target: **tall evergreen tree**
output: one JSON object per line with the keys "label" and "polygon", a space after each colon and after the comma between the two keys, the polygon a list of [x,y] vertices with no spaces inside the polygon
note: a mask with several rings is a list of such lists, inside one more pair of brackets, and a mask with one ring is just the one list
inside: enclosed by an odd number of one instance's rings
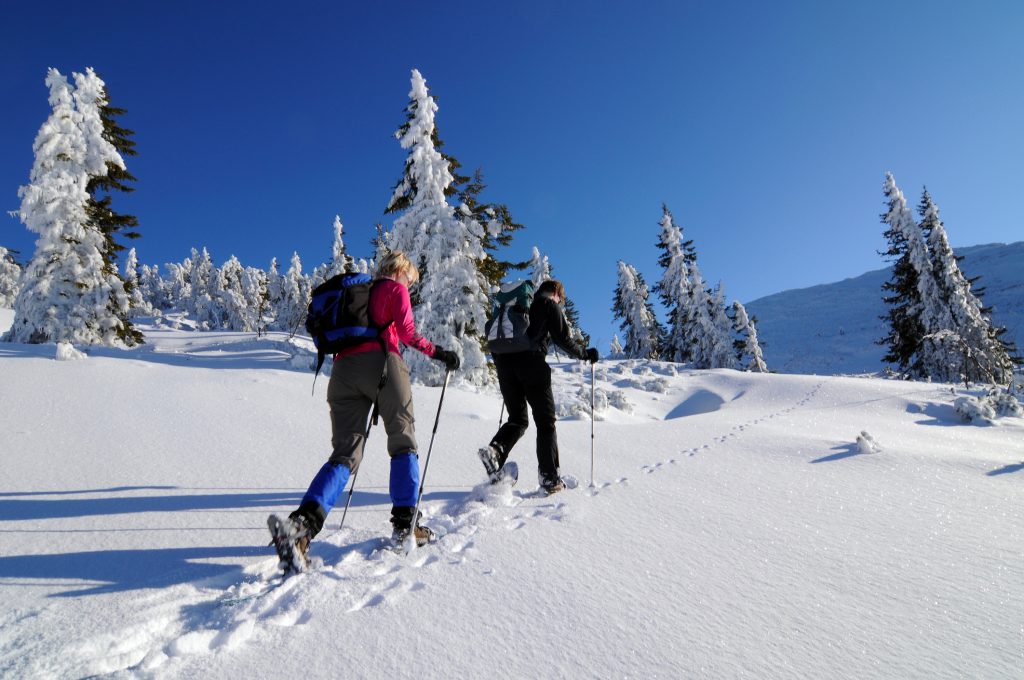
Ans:
{"label": "tall evergreen tree", "polygon": [[691,360],[693,340],[691,327],[693,323],[690,313],[692,295],[689,277],[689,266],[696,263],[696,253],[692,240],[684,240],[682,230],[675,222],[673,217],[667,206],[663,204],[663,216],[660,222],[661,229],[657,245],[661,251],[658,262],[664,271],[662,278],[655,284],[654,289],[663,304],[669,311],[669,322],[662,355],[667,361],[684,362]]}
{"label": "tall evergreen tree", "polygon": [[983,306],[981,299],[972,288],[972,283],[961,273],[939,214],[939,210],[925,188],[919,207],[921,232],[926,236],[930,260],[928,272],[934,278],[938,304],[946,313],[933,315],[947,322],[947,326],[931,332],[925,339],[925,346],[931,348],[932,366],[926,366],[928,375],[939,380],[1007,384],[1011,382],[1014,365],[1022,362],[1015,355],[1015,346],[1003,339],[1006,329],[994,326],[991,322],[989,309]]}
{"label": "tall evergreen tree", "polygon": [[621,319],[620,329],[624,332],[626,341],[624,347],[627,358],[657,359],[659,355],[658,343],[662,334],[651,305],[648,301],[649,290],[643,278],[636,269],[622,261],[618,261],[618,283],[615,291],[612,309],[615,319]]}
{"label": "tall evergreen tree", "polygon": [[480,202],[479,196],[486,187],[484,183],[482,170],[477,169],[474,173],[473,177],[458,187],[458,198],[460,202],[460,213],[465,220],[473,220],[482,226],[482,245],[485,255],[478,265],[479,270],[487,282],[489,290],[497,289],[506,278],[510,270],[524,270],[527,266],[528,262],[514,262],[498,257],[499,249],[510,246],[515,231],[522,230],[523,226],[514,220],[507,205]]}
{"label": "tall evergreen tree", "polygon": [[[86,189],[90,195],[88,209],[91,222],[103,233],[106,243],[104,259],[109,272],[113,270],[118,254],[125,250],[126,246],[118,242],[118,237],[137,240],[141,235],[137,230],[139,223],[136,216],[117,212],[112,207],[112,191],[130,193],[135,190],[133,184],[138,180],[124,165],[108,161],[106,173],[91,177]],[[137,155],[136,142],[132,139],[134,131],[122,126],[117,119],[127,113],[125,109],[111,105],[106,84],[100,80],[101,88],[99,111],[103,137],[113,146],[121,157]]]}
{"label": "tall evergreen tree", "polygon": [[701,369],[724,368],[733,368],[735,365],[730,324],[724,313],[724,301],[720,285],[714,292],[707,289],[697,263],[693,262],[689,268],[689,276],[691,291],[687,313],[692,325],[690,336],[692,340],[691,351],[691,361],[695,367]]}
{"label": "tall evergreen tree", "polygon": [[[460,374],[471,383],[482,384],[490,379],[481,345],[487,305],[486,282],[477,265],[484,258],[482,226],[477,222],[457,215],[446,199],[452,195],[455,166],[439,151],[435,124],[436,104],[419,72],[414,69],[406,121],[396,134],[402,147],[408,151],[404,174],[395,189],[387,210],[400,213],[388,235],[387,246],[390,251],[403,251],[421,270],[421,280],[415,291],[419,302],[414,311],[419,331],[442,347],[456,352],[461,358]],[[444,371],[440,365],[414,353],[409,362],[412,374],[427,384],[440,384]]]}
{"label": "tall evergreen tree", "polygon": [[336,215],[333,223],[334,239],[332,247],[332,257],[329,268],[325,279],[350,271],[354,271],[354,259],[347,252],[343,238],[343,234],[344,228],[340,216]]}
{"label": "tall evergreen tree", "polygon": [[888,202],[888,210],[880,216],[882,223],[889,226],[884,233],[889,247],[882,255],[894,261],[891,279],[883,284],[883,299],[890,309],[881,318],[888,323],[888,333],[877,342],[888,349],[882,361],[895,365],[900,373],[908,377],[921,374],[919,351],[925,332],[921,316],[922,307],[918,285],[918,275],[911,258],[909,243],[906,232],[915,225],[902,193],[898,188],[891,173],[887,173],[884,185],[884,192]]}
{"label": "tall evergreen tree", "polygon": [[733,301],[732,310],[733,329],[736,335],[734,342],[738,365],[742,370],[767,373],[767,367],[764,361],[761,347],[758,338],[755,321],[749,317],[744,306],[738,301]]}
{"label": "tall evergreen tree", "polygon": [[39,235],[35,253],[23,273],[22,286],[15,301],[15,321],[5,337],[9,341],[34,343],[67,341],[76,343],[132,346],[142,339],[128,321],[129,300],[120,277],[104,268],[105,237],[89,218],[87,185],[90,178],[107,173],[109,163],[124,166],[115,148],[103,137],[98,106],[102,99],[102,83],[90,70],[85,74],[74,74],[75,88],[55,69],[50,69],[46,80],[53,112],[38,133],[34,144],[35,160],[28,185],[18,191],[22,200],[19,215],[29,229]]}

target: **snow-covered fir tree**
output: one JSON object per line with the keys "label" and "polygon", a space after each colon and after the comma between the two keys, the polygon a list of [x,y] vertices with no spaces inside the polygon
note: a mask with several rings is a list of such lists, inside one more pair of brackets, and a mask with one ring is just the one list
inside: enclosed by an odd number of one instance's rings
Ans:
{"label": "snow-covered fir tree", "polygon": [[[403,178],[398,182],[388,207],[389,211],[402,210],[387,237],[387,249],[403,252],[420,268],[421,280],[414,292],[417,304],[414,312],[419,332],[443,348],[455,351],[461,358],[460,374],[471,383],[484,384],[489,378],[481,338],[488,303],[484,280],[478,265],[485,255],[482,247],[483,229],[477,221],[462,219],[446,199],[454,179],[448,161],[435,146],[435,116],[437,107],[420,73],[414,69],[406,122],[396,133],[402,147],[408,151]],[[427,384],[440,384],[444,374],[443,366],[416,353],[408,357],[412,376]]]}
{"label": "snow-covered fir tree", "polygon": [[724,299],[720,286],[713,292],[707,289],[698,265],[695,261],[689,268],[689,277],[691,289],[690,307],[687,313],[693,325],[692,333],[691,360],[696,369],[735,368],[735,357],[733,350],[731,325],[724,312]]}
{"label": "snow-covered fir tree", "polygon": [[663,204],[663,215],[659,224],[661,228],[657,245],[661,251],[658,262],[663,269],[662,279],[654,285],[654,290],[659,296],[669,315],[669,320],[662,355],[666,361],[685,362],[691,359],[692,338],[691,297],[689,274],[689,266],[696,263],[696,253],[691,241],[684,241],[682,230],[676,223],[667,206]]}
{"label": "snow-covered fir tree", "polygon": [[136,249],[130,248],[125,260],[123,279],[126,292],[129,296],[132,316],[147,316],[152,314],[153,310],[141,287],[139,277],[139,267]]}
{"label": "snow-covered fir tree", "polygon": [[910,246],[906,233],[916,231],[916,225],[901,191],[897,187],[891,173],[887,173],[883,189],[888,202],[888,209],[880,218],[888,227],[884,234],[889,246],[883,255],[894,260],[892,278],[883,285],[883,300],[890,308],[882,318],[888,323],[888,333],[878,343],[887,346],[887,352],[882,361],[896,365],[898,371],[908,377],[924,377],[919,349],[925,335],[921,311],[922,307],[918,282],[918,271],[911,258]]}
{"label": "snow-covered fir tree", "polygon": [[[127,248],[119,242],[117,238],[136,239],[141,236],[137,230],[139,222],[136,216],[117,212],[112,206],[112,191],[128,193],[135,191],[131,184],[137,180],[124,165],[107,162],[107,173],[92,177],[87,188],[90,198],[88,209],[91,222],[100,229],[106,239],[105,258],[108,269],[113,269],[117,255]],[[85,76],[98,82],[101,94],[98,111],[103,137],[112,144],[122,158],[137,155],[133,131],[122,126],[116,119],[126,113],[125,109],[113,106],[110,102],[107,86],[91,69],[87,69]]]}
{"label": "snow-covered fir tree", "polygon": [[29,184],[18,189],[21,203],[18,215],[29,230],[37,234],[36,250],[26,266],[14,305],[15,318],[5,340],[30,343],[65,342],[114,346],[136,344],[140,337],[128,322],[129,300],[119,276],[104,269],[105,238],[90,221],[87,209],[89,198],[87,187],[91,178],[108,172],[108,164],[125,165],[114,147],[105,139],[97,107],[102,100],[102,81],[76,74],[77,92],[56,69],[50,69],[45,81],[50,91],[51,115],[41,127],[34,143],[35,158]]}
{"label": "snow-covered fir tree", "polygon": [[145,302],[145,306],[149,309],[151,314],[158,314],[165,311],[169,311],[172,307],[169,296],[169,284],[162,279],[159,274],[159,266],[142,264],[139,268],[138,284],[140,293]]}
{"label": "snow-covered fir tree", "polygon": [[344,227],[340,217],[336,214],[333,225],[334,239],[332,247],[332,257],[329,268],[325,276],[325,280],[330,278],[336,275],[355,270],[353,258],[348,255],[343,238]]}
{"label": "snow-covered fir tree", "polygon": [[0,308],[8,308],[12,307],[19,288],[19,280],[21,272],[21,268],[15,261],[13,256],[7,248],[0,247]]}
{"label": "snow-covered fir tree", "polygon": [[265,329],[278,330],[277,318],[284,294],[284,280],[278,269],[276,257],[271,260],[270,265],[266,273],[266,298],[260,312],[261,325]]}
{"label": "snow-covered fir tree", "polygon": [[528,261],[527,270],[534,285],[535,289],[543,282],[552,278],[552,272],[548,257],[541,254],[538,247],[534,246],[532,249],[532,255],[530,260]]}
{"label": "snow-covered fir tree", "polygon": [[215,284],[213,294],[216,318],[216,328],[225,330],[238,331],[250,331],[255,330],[255,309],[251,308],[243,290],[243,282],[244,270],[237,257],[232,255],[216,272]]}
{"label": "snow-covered fir tree", "polygon": [[281,281],[280,298],[275,313],[275,327],[279,330],[287,332],[291,336],[302,330],[311,297],[311,287],[309,279],[302,272],[302,263],[299,255],[296,251],[292,257],[289,269]]}
{"label": "snow-covered fir tree", "polygon": [[612,310],[616,319],[621,319],[620,329],[625,333],[625,344],[623,349],[627,358],[657,359],[659,355],[659,342],[661,335],[661,329],[656,319],[651,305],[648,301],[649,290],[643,278],[634,267],[622,261],[618,261],[618,283],[615,290]]}
{"label": "snow-covered fir tree", "polygon": [[767,367],[764,361],[762,350],[759,343],[755,323],[748,315],[744,306],[738,301],[734,301],[732,305],[733,330],[737,337],[734,341],[738,365],[741,370],[767,373]]}
{"label": "snow-covered fir tree", "polygon": [[165,311],[176,310],[187,313],[189,302],[192,296],[192,289],[190,279],[192,268],[192,258],[187,258],[181,263],[166,263],[165,268],[167,275],[162,284],[166,302],[159,307]]}
{"label": "snow-covered fir tree", "polygon": [[993,326],[988,311],[972,289],[972,284],[961,272],[939,215],[939,211],[928,192],[924,190],[919,208],[921,234],[926,234],[930,265],[926,272],[919,272],[919,277],[923,279],[929,274],[934,277],[938,304],[947,314],[934,314],[929,318],[949,322],[948,327],[930,330],[923,340],[928,351],[924,353],[925,371],[931,378],[946,381],[985,382],[1005,385],[1011,383],[1014,366],[1020,360],[1013,356],[1014,347],[1002,339],[1007,329]]}
{"label": "snow-covered fir tree", "polygon": [[189,261],[191,266],[188,272],[189,294],[182,302],[181,306],[195,322],[198,330],[213,330],[219,328],[222,320],[220,312],[217,308],[216,297],[216,291],[218,272],[205,246],[200,254],[194,247]]}
{"label": "snow-covered fir tree", "polygon": [[609,359],[621,359],[625,357],[621,343],[618,334],[614,334],[613,338],[610,344],[610,350]]}

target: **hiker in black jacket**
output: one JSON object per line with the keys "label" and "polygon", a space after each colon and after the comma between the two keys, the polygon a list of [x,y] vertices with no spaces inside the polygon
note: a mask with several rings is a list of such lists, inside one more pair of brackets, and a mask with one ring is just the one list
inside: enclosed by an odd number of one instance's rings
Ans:
{"label": "hiker in black jacket", "polygon": [[540,487],[548,493],[554,493],[564,488],[559,471],[559,457],[555,425],[556,417],[551,385],[551,370],[545,359],[550,340],[572,357],[596,363],[599,354],[595,348],[584,350],[577,345],[569,335],[569,325],[560,306],[565,300],[564,286],[557,280],[547,280],[540,285],[529,309],[529,326],[527,331],[531,346],[529,350],[518,352],[493,354],[500,388],[509,417],[494,436],[489,446],[480,450],[479,454],[493,482],[500,480],[503,476],[502,468],[515,444],[524,434],[528,426],[527,404],[530,406],[537,431],[537,455]]}

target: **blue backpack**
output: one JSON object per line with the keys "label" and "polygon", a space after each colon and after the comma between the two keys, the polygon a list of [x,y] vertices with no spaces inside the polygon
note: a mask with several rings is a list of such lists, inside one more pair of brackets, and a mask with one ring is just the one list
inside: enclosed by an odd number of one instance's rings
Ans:
{"label": "blue backpack", "polygon": [[361,273],[350,273],[334,276],[312,290],[305,326],[317,349],[316,374],[320,371],[326,354],[335,354],[345,349],[375,340],[380,342],[382,350],[387,351],[381,333],[391,322],[380,328],[370,320],[368,309],[370,293],[374,283],[370,275]]}
{"label": "blue backpack", "polygon": [[534,283],[530,280],[523,280],[504,284],[494,298],[491,317],[485,326],[488,351],[492,354],[498,354],[528,351],[533,348],[533,344],[527,333],[529,325],[529,311],[534,295]]}

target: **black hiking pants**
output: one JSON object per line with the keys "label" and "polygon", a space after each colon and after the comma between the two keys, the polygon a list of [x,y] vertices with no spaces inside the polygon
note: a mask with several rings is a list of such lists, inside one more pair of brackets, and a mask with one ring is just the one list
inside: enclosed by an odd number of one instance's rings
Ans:
{"label": "black hiking pants", "polygon": [[559,457],[555,426],[556,417],[551,385],[551,372],[544,355],[537,351],[493,355],[501,392],[508,415],[508,421],[502,425],[491,441],[500,451],[499,466],[504,464],[512,449],[525,432],[529,424],[527,409],[529,405],[537,432],[537,449],[538,471],[543,477],[557,477],[559,469]]}

